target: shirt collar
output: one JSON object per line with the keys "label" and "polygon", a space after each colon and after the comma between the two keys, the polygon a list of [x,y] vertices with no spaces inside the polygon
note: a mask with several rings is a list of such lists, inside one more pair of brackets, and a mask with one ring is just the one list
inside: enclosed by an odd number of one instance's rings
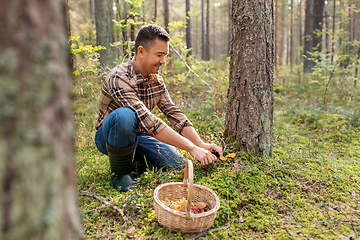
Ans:
{"label": "shirt collar", "polygon": [[148,74],[146,78],[143,77],[141,73],[135,60],[135,57],[133,57],[128,60],[128,62],[131,66],[132,65],[134,70],[136,82],[138,84],[143,84],[143,85],[151,83],[157,82],[157,78],[156,74]]}

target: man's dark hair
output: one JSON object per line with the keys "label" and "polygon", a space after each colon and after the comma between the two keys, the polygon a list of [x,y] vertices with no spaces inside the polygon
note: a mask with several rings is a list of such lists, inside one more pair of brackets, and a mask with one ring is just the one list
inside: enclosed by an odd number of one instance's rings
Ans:
{"label": "man's dark hair", "polygon": [[170,35],[160,26],[152,24],[148,24],[141,27],[139,31],[135,40],[135,54],[137,54],[138,46],[142,46],[148,51],[149,49],[156,39],[162,40],[167,42],[170,41]]}

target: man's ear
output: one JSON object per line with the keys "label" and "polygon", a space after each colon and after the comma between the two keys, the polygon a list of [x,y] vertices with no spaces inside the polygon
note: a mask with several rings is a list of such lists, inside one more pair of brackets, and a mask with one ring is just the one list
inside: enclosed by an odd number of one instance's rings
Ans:
{"label": "man's ear", "polygon": [[137,50],[137,54],[141,57],[142,57],[145,51],[145,50],[143,46],[139,46]]}

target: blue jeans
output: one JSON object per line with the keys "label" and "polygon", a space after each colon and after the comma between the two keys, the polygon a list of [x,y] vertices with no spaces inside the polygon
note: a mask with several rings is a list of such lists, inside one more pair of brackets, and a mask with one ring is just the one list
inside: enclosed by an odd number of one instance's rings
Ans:
{"label": "blue jeans", "polygon": [[173,169],[179,170],[185,167],[185,159],[174,147],[157,140],[153,137],[145,135],[145,132],[137,132],[138,126],[138,121],[134,112],[130,108],[122,107],[110,113],[105,119],[101,127],[95,132],[95,144],[99,151],[106,155],[108,154],[106,148],[106,143],[116,148],[125,148],[135,143],[136,137],[138,138],[138,144],[136,149],[134,161],[142,163],[145,158],[149,165],[155,165],[158,169],[162,169],[165,171]]}

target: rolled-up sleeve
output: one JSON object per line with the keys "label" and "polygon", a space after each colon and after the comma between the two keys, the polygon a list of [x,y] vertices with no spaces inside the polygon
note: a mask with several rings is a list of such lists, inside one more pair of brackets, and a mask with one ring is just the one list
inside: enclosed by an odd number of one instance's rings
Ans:
{"label": "rolled-up sleeve", "polygon": [[177,106],[173,103],[166,88],[165,87],[158,103],[159,108],[164,114],[175,129],[177,132],[181,133],[184,127],[187,126],[192,126],[192,124],[182,111],[181,112]]}

